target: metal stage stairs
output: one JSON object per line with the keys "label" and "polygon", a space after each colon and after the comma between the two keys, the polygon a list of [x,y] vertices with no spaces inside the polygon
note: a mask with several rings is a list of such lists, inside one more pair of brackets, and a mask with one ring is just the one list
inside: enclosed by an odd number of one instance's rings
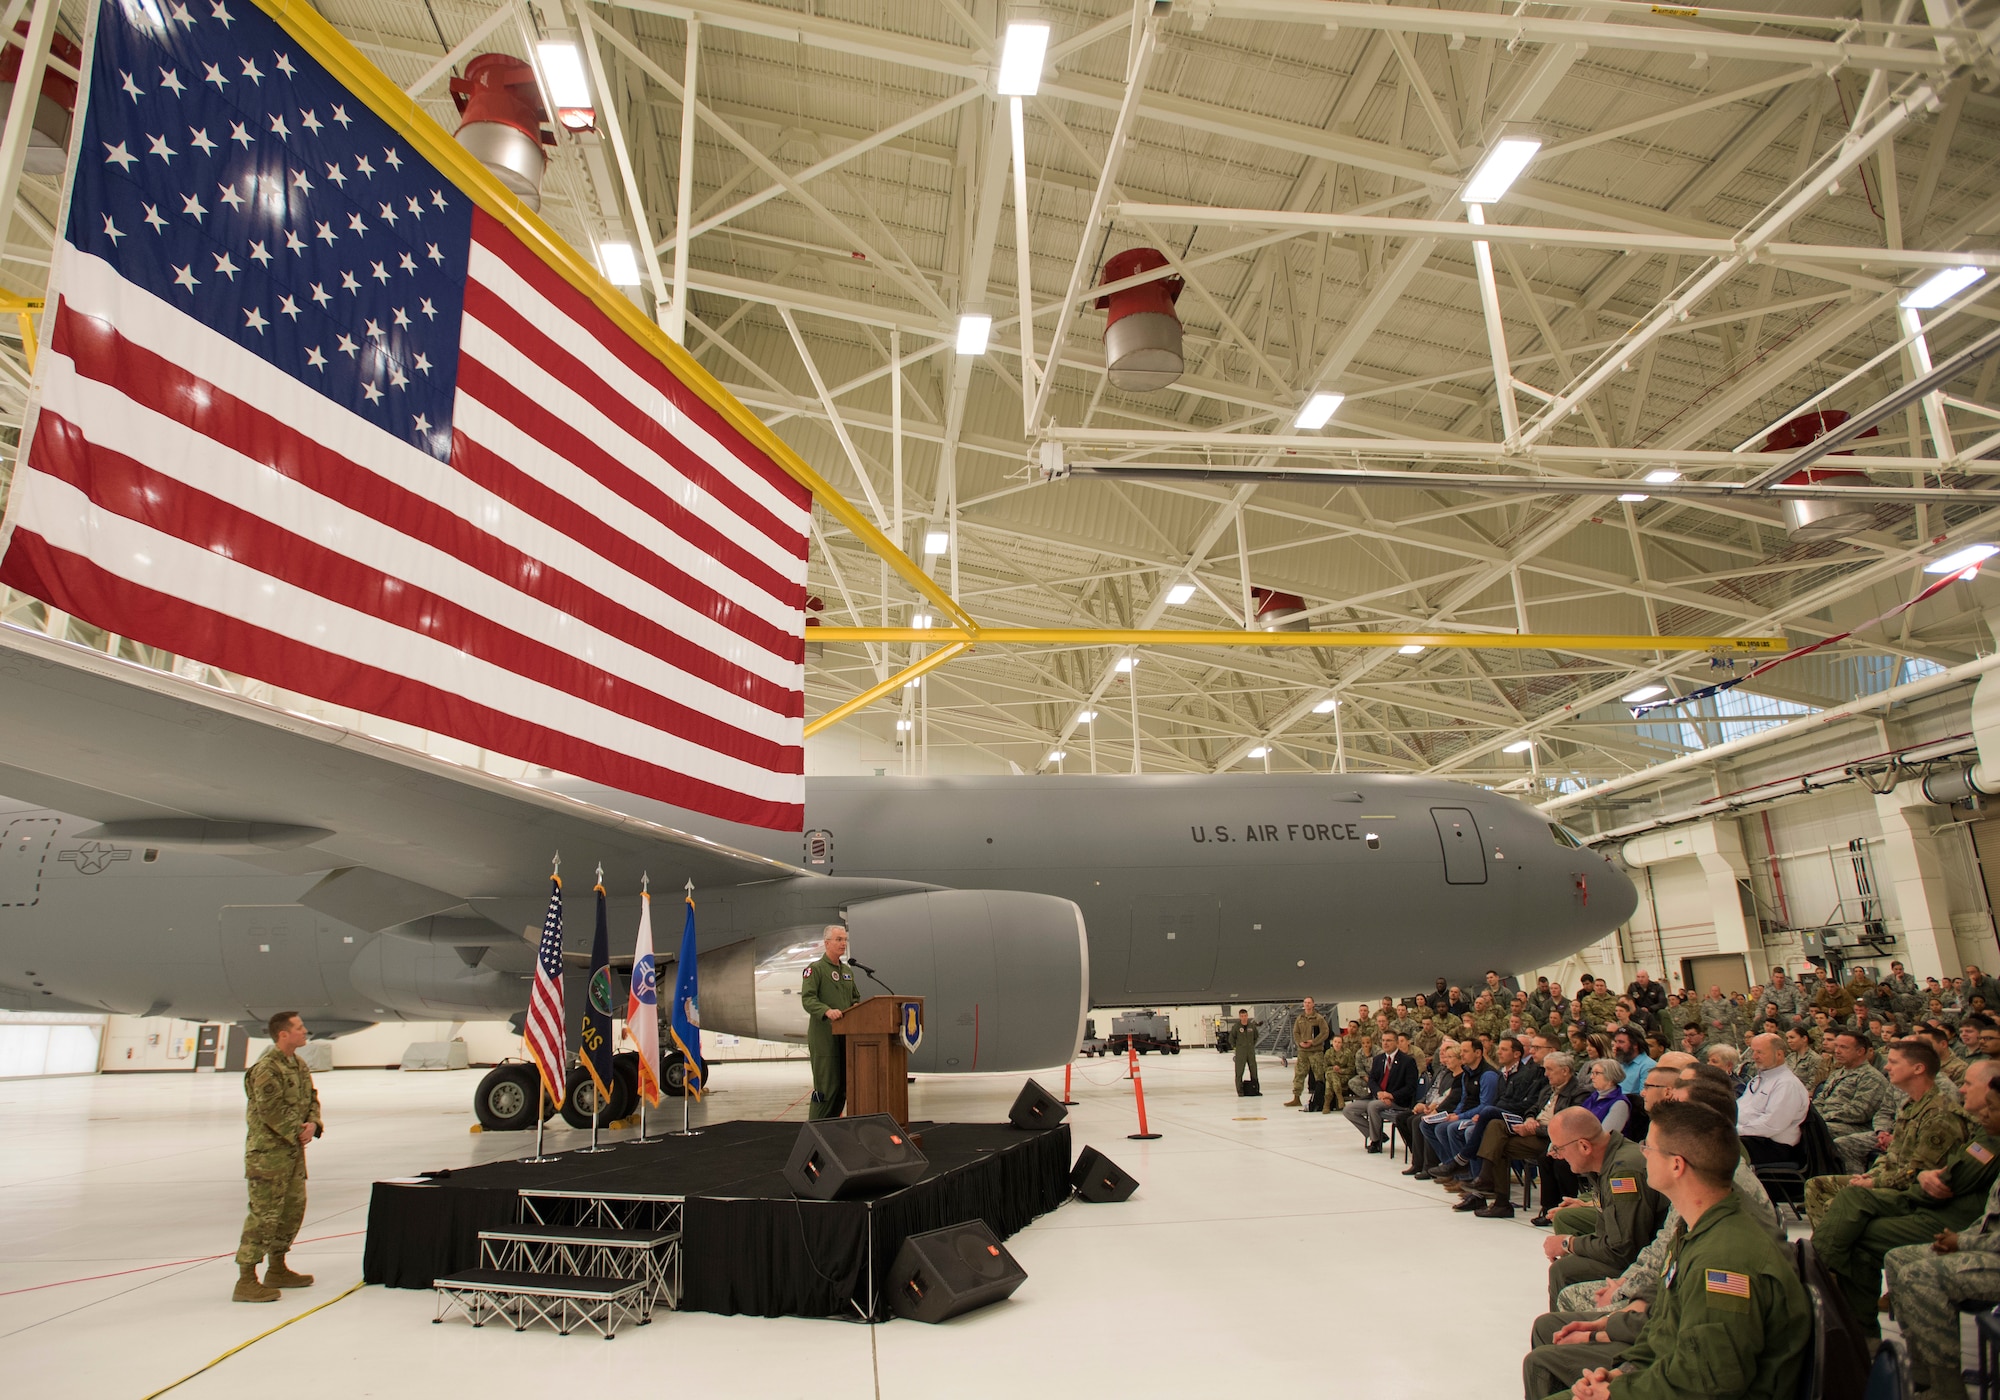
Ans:
{"label": "metal stage stairs", "polygon": [[[656,1307],[677,1308],[680,1294],[680,1202],[522,1194],[519,1224],[479,1232],[481,1267],[437,1278],[432,1284],[439,1300],[435,1324],[457,1311],[478,1328],[493,1314],[507,1318],[518,1332],[539,1320],[567,1336],[576,1326],[587,1326],[609,1341],[622,1323],[648,1324]],[[542,1215],[576,1218],[580,1223],[543,1224]]]}

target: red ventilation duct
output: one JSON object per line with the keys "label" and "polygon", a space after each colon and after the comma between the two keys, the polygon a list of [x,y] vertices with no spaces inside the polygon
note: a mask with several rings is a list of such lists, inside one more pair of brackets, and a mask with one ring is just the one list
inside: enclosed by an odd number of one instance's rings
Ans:
{"label": "red ventilation duct", "polygon": [[[1838,538],[1870,527],[1876,514],[1872,502],[1847,502],[1823,498],[1782,498],[1781,505],[1792,541],[1809,542]],[[1767,452],[1794,452],[1844,423],[1850,415],[1838,409],[1801,414],[1781,424],[1768,435],[1761,449]],[[1829,485],[1866,486],[1872,481],[1864,471],[1813,466],[1786,477],[1785,485]],[[1859,435],[1863,438],[1879,436],[1879,429],[1872,427]],[[1850,456],[1852,452],[1835,452],[1828,456]]]}
{"label": "red ventilation duct", "polygon": [[487,53],[471,59],[464,77],[450,79],[449,92],[463,120],[456,134],[458,141],[530,209],[538,211],[546,161],[543,145],[554,145],[554,134],[543,130],[547,119],[531,65],[504,53]]}
{"label": "red ventilation duct", "polygon": [[[25,172],[38,175],[61,175],[65,169],[67,145],[78,93],[77,82],[48,65],[43,72],[39,99],[33,112],[24,168]],[[24,51],[21,44],[10,41],[0,57],[0,127],[4,127],[4,114],[12,99]],[[81,48],[59,32],[51,36],[51,56],[80,71],[83,59]],[[15,33],[24,40],[30,29],[25,19],[15,25]]]}
{"label": "red ventilation duct", "polygon": [[1310,624],[1305,615],[1306,605],[1302,596],[1286,592],[1252,587],[1252,597],[1256,607],[1254,626],[1256,630],[1277,631],[1310,631]]}
{"label": "red ventilation duct", "polygon": [[[1164,388],[1175,382],[1184,371],[1182,327],[1174,308],[1184,284],[1176,275],[1114,292],[1096,299],[1095,307],[1108,312],[1105,342],[1108,377],[1114,388],[1143,393]],[[1167,258],[1154,248],[1142,247],[1125,250],[1106,261],[1100,285],[1110,284],[1169,265]]]}

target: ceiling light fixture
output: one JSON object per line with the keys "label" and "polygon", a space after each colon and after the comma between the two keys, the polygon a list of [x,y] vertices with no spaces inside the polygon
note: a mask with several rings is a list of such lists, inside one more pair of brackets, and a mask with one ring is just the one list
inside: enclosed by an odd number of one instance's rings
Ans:
{"label": "ceiling light fixture", "polygon": [[1964,547],[1925,566],[1924,572],[1932,574],[1952,574],[1961,573],[1976,567],[1988,558],[2000,553],[2000,548],[1990,544],[1976,544]]}
{"label": "ceiling light fixture", "polygon": [[640,273],[632,245],[623,242],[600,244],[598,248],[600,267],[607,280],[620,287],[635,287],[641,285]]}
{"label": "ceiling light fixture", "polygon": [[1007,26],[996,86],[998,94],[1004,96],[1034,96],[1038,91],[1050,36],[1050,26],[1044,23],[1014,22]]}
{"label": "ceiling light fixture", "polygon": [[932,626],[933,620],[930,614],[923,612],[916,612],[911,619],[911,626],[916,629],[927,629]]}
{"label": "ceiling light fixture", "polygon": [[1118,673],[1132,673],[1138,662],[1137,655],[1127,655],[1119,658],[1114,664],[1114,671]]}
{"label": "ceiling light fixture", "polygon": [[1251,748],[1247,753],[1247,757],[1253,759],[1261,759],[1267,757],[1270,751],[1269,746],[1259,746]]}
{"label": "ceiling light fixture", "polygon": [[574,44],[566,41],[552,41],[538,44],[537,52],[550,99],[557,109],[558,119],[565,128],[574,131],[589,130],[594,124],[594,105],[580,53]]}
{"label": "ceiling light fixture", "polygon": [[993,318],[986,314],[963,314],[959,320],[955,345],[956,352],[961,355],[974,356],[985,354],[988,346]]}
{"label": "ceiling light fixture", "polygon": [[928,531],[924,538],[923,552],[928,556],[942,555],[948,552],[950,537],[947,531]]}
{"label": "ceiling light fixture", "polygon": [[1344,401],[1344,394],[1332,392],[1317,392],[1311,395],[1294,420],[1293,427],[1303,430],[1316,430],[1324,427]]}
{"label": "ceiling light fixture", "polygon": [[1532,136],[1513,136],[1498,141],[1475,170],[1463,188],[1459,199],[1466,204],[1491,204],[1501,199],[1542,147],[1541,138]]}
{"label": "ceiling light fixture", "polygon": [[1398,654],[1408,656],[1421,654],[1426,648],[1423,644],[1406,644],[1398,648]]}
{"label": "ceiling light fixture", "polygon": [[1329,698],[1321,701],[1313,707],[1313,713],[1322,715],[1331,713],[1339,707],[1339,699]]}
{"label": "ceiling light fixture", "polygon": [[1650,499],[1645,493],[1622,493],[1616,499],[1622,503],[1638,503]]}
{"label": "ceiling light fixture", "polygon": [[1648,484],[1667,484],[1675,482],[1681,479],[1682,473],[1677,470],[1663,468],[1647,473],[1644,479]]}
{"label": "ceiling light fixture", "polygon": [[1085,709],[1080,711],[1077,717],[1078,724],[1091,724],[1097,717],[1097,711],[1090,709]]}
{"label": "ceiling light fixture", "polygon": [[1961,266],[1938,270],[1904,295],[1899,304],[1903,309],[1920,310],[1933,309],[1985,277],[1985,269],[1972,266]]}
{"label": "ceiling light fixture", "polygon": [[1054,750],[1048,756],[1048,762],[1059,762],[1065,759],[1067,755],[1065,750]]}
{"label": "ceiling light fixture", "polygon": [[1166,595],[1166,602],[1168,606],[1177,607],[1188,603],[1196,592],[1196,586],[1190,583],[1179,583],[1169,588]]}
{"label": "ceiling light fixture", "polygon": [[1668,693],[1665,685],[1655,683],[1642,686],[1622,696],[1622,702],[1630,704],[1642,703]]}
{"label": "ceiling light fixture", "polygon": [[1533,748],[1535,741],[1528,739],[1523,739],[1503,747],[1503,752],[1510,755],[1523,753]]}
{"label": "ceiling light fixture", "polygon": [[912,729],[913,725],[913,721],[906,719],[897,719],[895,726],[899,732],[906,732]]}

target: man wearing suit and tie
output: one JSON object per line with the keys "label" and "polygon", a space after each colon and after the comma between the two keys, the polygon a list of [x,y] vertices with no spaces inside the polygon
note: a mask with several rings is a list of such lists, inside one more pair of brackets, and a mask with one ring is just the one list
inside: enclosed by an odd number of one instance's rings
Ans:
{"label": "man wearing suit and tie", "polygon": [[1414,1056],[1394,1035],[1384,1037],[1383,1050],[1370,1061],[1367,1076],[1367,1093],[1350,1102],[1341,1112],[1363,1135],[1368,1153],[1380,1153],[1383,1149],[1388,1125],[1396,1112],[1413,1106],[1417,1090],[1418,1074]]}

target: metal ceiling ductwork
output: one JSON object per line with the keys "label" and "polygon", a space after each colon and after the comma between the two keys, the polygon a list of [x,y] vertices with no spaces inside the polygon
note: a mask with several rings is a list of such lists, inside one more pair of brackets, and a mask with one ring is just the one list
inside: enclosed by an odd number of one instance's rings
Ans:
{"label": "metal ceiling ductwork", "polygon": [[[1819,498],[1786,497],[1781,504],[1790,539],[1802,543],[1839,538],[1867,528],[1874,522],[1875,510],[1872,502]],[[1762,449],[1767,452],[1794,451],[1845,423],[1850,416],[1845,410],[1827,410],[1802,414],[1783,423],[1766,438]],[[1809,467],[1785,478],[1784,486],[1868,486],[1873,483],[1867,473],[1854,469]],[[1879,430],[1871,427],[1857,437],[1879,436]],[[1846,452],[1831,455],[1853,455]]]}
{"label": "metal ceiling ductwork", "polygon": [[[1184,286],[1180,277],[1166,277],[1098,297],[1095,307],[1108,313],[1105,341],[1106,373],[1112,387],[1129,392],[1150,392],[1173,385],[1184,372],[1183,328],[1174,306]],[[1154,248],[1144,247],[1125,250],[1109,259],[1102,270],[1104,286],[1169,265],[1169,260]]]}
{"label": "metal ceiling ductwork", "polygon": [[449,92],[463,119],[456,133],[457,140],[530,209],[539,211],[547,158],[542,147],[553,142],[553,135],[543,133],[546,116],[532,66],[508,54],[487,53],[470,60],[464,78],[452,78]]}
{"label": "metal ceiling ductwork", "polygon": [[1980,679],[1973,691],[1970,711],[1972,735],[1978,751],[1978,759],[1961,767],[1933,772],[1922,782],[1922,793],[1928,801],[1941,805],[1980,804],[1981,799],[2000,796],[2000,684],[1991,672]]}

